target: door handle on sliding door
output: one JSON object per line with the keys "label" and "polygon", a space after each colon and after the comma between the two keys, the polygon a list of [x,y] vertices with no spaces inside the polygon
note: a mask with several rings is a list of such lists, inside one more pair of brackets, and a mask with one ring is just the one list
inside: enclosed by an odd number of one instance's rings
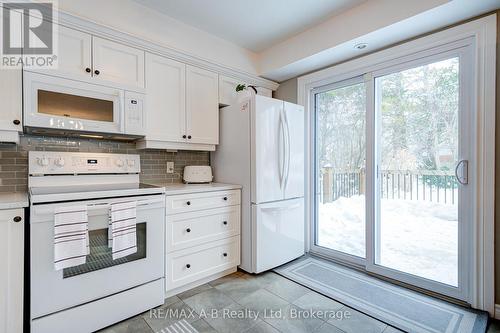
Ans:
{"label": "door handle on sliding door", "polygon": [[[458,182],[463,185],[467,185],[468,183],[468,160],[460,160],[457,164],[455,168],[455,176]],[[462,166],[461,174],[459,177],[458,171],[460,167],[461,166]]]}

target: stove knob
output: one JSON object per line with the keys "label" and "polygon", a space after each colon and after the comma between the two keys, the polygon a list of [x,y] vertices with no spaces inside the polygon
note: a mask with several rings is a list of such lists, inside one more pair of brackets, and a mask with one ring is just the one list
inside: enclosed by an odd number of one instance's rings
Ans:
{"label": "stove knob", "polygon": [[127,163],[129,167],[131,167],[135,166],[135,160],[127,160]]}
{"label": "stove knob", "polygon": [[115,162],[115,164],[119,167],[123,167],[124,163],[123,160],[119,159],[118,158]]}
{"label": "stove knob", "polygon": [[38,159],[38,164],[43,167],[48,166],[49,164],[49,159],[44,156],[45,157],[39,158]]}
{"label": "stove knob", "polygon": [[62,157],[58,157],[60,158],[57,158],[54,162],[55,165],[59,167],[63,167],[65,165],[65,161]]}

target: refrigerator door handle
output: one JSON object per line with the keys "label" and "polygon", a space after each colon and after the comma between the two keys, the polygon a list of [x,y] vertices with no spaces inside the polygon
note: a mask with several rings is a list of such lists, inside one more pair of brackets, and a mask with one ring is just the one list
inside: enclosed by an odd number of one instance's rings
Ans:
{"label": "refrigerator door handle", "polygon": [[280,189],[284,188],[283,187],[284,167],[284,126],[283,122],[282,113],[280,112],[279,116],[278,137],[278,161]]}
{"label": "refrigerator door handle", "polygon": [[286,144],[286,149],[285,151],[287,163],[286,164],[286,169],[285,176],[284,187],[286,187],[288,183],[290,167],[290,150],[291,152],[290,143],[291,142],[290,133],[288,119],[286,115],[286,110],[283,111],[283,112],[285,120],[286,134],[286,139],[287,137]]}

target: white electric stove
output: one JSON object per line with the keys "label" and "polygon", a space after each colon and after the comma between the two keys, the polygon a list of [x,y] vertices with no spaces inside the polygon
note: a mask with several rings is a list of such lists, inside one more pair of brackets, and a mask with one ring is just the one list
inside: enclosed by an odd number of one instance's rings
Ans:
{"label": "white electric stove", "polygon": [[[95,331],[164,303],[164,245],[165,205],[164,188],[139,183],[140,155],[60,152],[39,152],[31,151],[29,155],[30,230],[30,284],[31,288],[30,305],[31,333],[63,332],[86,333]],[[58,270],[54,270],[54,211],[57,207],[86,205],[88,213],[90,253],[85,264]],[[126,201],[137,201],[137,253],[113,261],[107,242],[109,208],[111,204]]]}

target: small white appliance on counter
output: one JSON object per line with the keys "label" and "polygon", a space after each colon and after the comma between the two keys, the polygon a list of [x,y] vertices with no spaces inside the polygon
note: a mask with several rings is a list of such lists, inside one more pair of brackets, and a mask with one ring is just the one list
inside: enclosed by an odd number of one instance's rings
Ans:
{"label": "small white appliance on counter", "polygon": [[98,133],[102,136],[118,139],[125,135],[138,137],[144,136],[145,124],[144,103],[145,95],[142,93],[130,91],[115,87],[111,87],[56,77],[43,74],[23,71],[23,91],[24,125],[27,132],[38,134],[52,134],[75,135],[75,133]]}
{"label": "small white appliance on counter", "polygon": [[213,181],[212,168],[209,166],[185,166],[183,174],[183,181],[188,184],[192,184],[209,183]]}
{"label": "small white appliance on counter", "polygon": [[242,223],[241,240],[242,256],[240,268],[252,273],[258,273],[279,266],[304,254],[304,233],[305,227],[304,204],[304,110],[302,106],[263,96],[256,95],[252,93],[238,105],[225,107],[220,110],[220,144],[216,151],[211,155],[216,181],[242,184]]}
{"label": "small white appliance on counter", "polygon": [[[165,283],[164,265],[165,199],[164,188],[139,183],[140,155],[31,151],[29,155],[30,237],[30,316],[32,333],[86,333],[95,331],[148,310],[164,303]],[[108,241],[116,236],[108,234],[109,223],[113,223],[112,206],[134,202],[135,220],[136,250],[126,256],[116,259],[114,245]],[[71,263],[59,268],[60,260],[55,259],[56,246],[62,243],[55,238],[55,228],[61,226],[71,227],[75,224],[82,224],[81,218],[88,227],[87,239],[88,249],[84,263]],[[67,231],[59,232],[58,240],[65,237],[64,242],[73,242],[81,239],[68,239]],[[63,261],[78,258],[73,252],[65,255]],[[56,215],[66,210],[80,215]],[[85,252],[80,245],[78,253]]]}

